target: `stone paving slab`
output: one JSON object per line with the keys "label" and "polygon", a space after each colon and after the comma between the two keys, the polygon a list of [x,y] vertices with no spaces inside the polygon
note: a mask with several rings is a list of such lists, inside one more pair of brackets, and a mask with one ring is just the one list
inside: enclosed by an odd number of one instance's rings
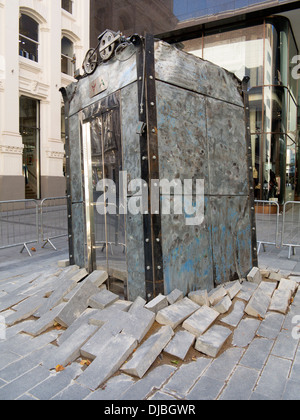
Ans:
{"label": "stone paving slab", "polygon": [[83,282],[80,287],[75,294],[64,307],[61,311],[56,317],[55,320],[61,325],[65,327],[69,327],[89,306],[89,299],[94,295],[98,293],[98,289],[91,281],[87,280],[87,281]]}
{"label": "stone paving slab", "polygon": [[103,291],[98,291],[93,295],[89,298],[88,303],[89,306],[96,309],[104,309],[109,306],[116,302],[119,298],[119,296],[114,293],[113,293],[108,290],[101,290]]}
{"label": "stone paving slab", "polygon": [[121,370],[126,373],[142,378],[165,347],[167,346],[174,334],[173,329],[169,326],[165,326],[160,328],[158,332],[149,337],[136,351],[132,357],[127,363],[122,366]]}
{"label": "stone paving slab", "polygon": [[16,310],[16,312],[7,317],[5,320],[7,326],[12,326],[16,323],[26,319],[33,315],[41,306],[45,303],[46,299],[41,297],[42,296],[34,296],[27,299],[23,302],[14,307]]}
{"label": "stone paving slab", "polygon": [[194,302],[200,306],[208,306],[210,305],[208,297],[208,293],[207,290],[199,290],[191,292],[188,295],[189,299],[190,299]]}
{"label": "stone paving slab", "polygon": [[141,307],[136,309],[134,313],[129,315],[128,319],[126,319],[125,326],[123,330],[124,333],[133,337],[140,343],[146,335],[154,323],[155,321],[155,314],[151,311]]}
{"label": "stone paving slab", "polygon": [[211,357],[216,358],[219,353],[227,340],[232,333],[230,329],[217,325],[212,326],[206,333],[200,336],[197,340],[195,345],[195,349],[204,354]]}
{"label": "stone paving slab", "polygon": [[178,302],[165,308],[161,310],[157,313],[156,320],[159,324],[164,325],[168,325],[175,329],[179,325],[192,314],[199,309],[199,306],[188,298],[184,298]]}
{"label": "stone paving slab", "polygon": [[237,326],[243,317],[244,315],[245,306],[246,306],[244,302],[240,301],[236,301],[234,304],[233,309],[230,314],[221,318],[221,322],[233,327],[237,327]]}
{"label": "stone paving slab", "polygon": [[98,327],[90,325],[89,326],[83,325],[59,347],[56,350],[52,357],[50,357],[43,365],[49,369],[53,369],[60,365],[65,367],[71,362],[75,361],[80,355],[80,349],[83,345],[98,329]]}
{"label": "stone paving slab", "polygon": [[167,296],[159,295],[153,299],[145,305],[145,308],[157,314],[157,312],[167,307],[168,307],[168,301]]}
{"label": "stone paving slab", "polygon": [[204,333],[213,323],[218,318],[220,314],[215,309],[207,307],[208,306],[203,306],[186,320],[183,323],[182,327],[191,333],[198,337]]}
{"label": "stone paving slab", "polygon": [[286,314],[289,308],[290,303],[292,295],[292,294],[291,290],[290,290],[279,289],[275,291],[271,301],[269,309],[271,311],[275,311],[284,314]]}
{"label": "stone paving slab", "polygon": [[55,318],[65,305],[65,303],[61,303],[61,304],[51,310],[47,312],[40,318],[36,321],[33,322],[28,326],[22,329],[23,332],[32,335],[36,337],[44,332],[49,328],[53,326]]}
{"label": "stone paving slab", "polygon": [[256,291],[254,293],[245,309],[245,312],[249,315],[258,318],[265,318],[271,302],[271,297],[266,294],[262,291]]}
{"label": "stone paving slab", "polygon": [[122,333],[110,339],[107,343],[107,345],[102,354],[98,356],[86,370],[81,374],[77,380],[78,383],[92,390],[95,390],[107,380],[116,372],[117,372],[122,365],[132,353],[137,345],[137,341],[132,337]]}
{"label": "stone paving slab", "polygon": [[164,352],[169,354],[174,357],[179,359],[184,360],[188,352],[194,343],[196,339],[196,336],[192,334],[187,331],[178,331],[175,335],[174,337],[166,347],[164,350]]}
{"label": "stone paving slab", "polygon": [[260,325],[260,321],[255,319],[247,318],[242,320],[237,328],[234,332],[232,343],[233,346],[241,347],[245,347],[249,345],[252,340],[253,340]]}

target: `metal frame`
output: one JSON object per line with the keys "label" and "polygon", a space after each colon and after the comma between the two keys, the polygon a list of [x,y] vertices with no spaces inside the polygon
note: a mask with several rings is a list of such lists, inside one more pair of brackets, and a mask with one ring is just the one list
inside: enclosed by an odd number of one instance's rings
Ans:
{"label": "metal frame", "polygon": [[296,247],[300,247],[300,242],[299,244],[295,244],[285,243],[284,241],[284,237],[286,218],[286,207],[291,204],[293,205],[295,204],[299,206],[300,204],[300,202],[293,201],[289,201],[284,204],[283,215],[283,220],[282,235],[281,246],[288,246],[289,248],[288,259],[292,258],[291,257],[291,254],[295,255],[295,249]]}
{"label": "metal frame", "polygon": [[41,239],[44,243],[41,248],[43,248],[49,243],[54,250],[57,250],[52,241],[54,239],[62,237],[67,236],[67,234],[62,234],[51,236],[44,235],[44,204],[47,202],[51,201],[67,199],[66,195],[63,197],[59,197],[47,198],[43,199],[40,205],[41,223]]}
{"label": "metal frame", "polygon": [[[18,242],[14,244],[9,244],[2,246],[0,246],[0,250],[2,249],[6,249],[15,247],[22,246],[22,248],[20,252],[21,254],[24,250],[26,250],[30,257],[32,257],[32,255],[27,245],[29,244],[38,243],[39,241],[39,209],[37,200],[22,200],[4,201],[0,202],[0,205],[5,204],[9,205],[10,204],[25,204],[25,206],[29,203],[34,203],[35,207],[35,220],[36,238],[27,240],[24,242]],[[0,213],[0,218],[1,216],[1,211]],[[13,211],[15,210],[10,210]]]}
{"label": "metal frame", "polygon": [[265,252],[265,248],[264,245],[273,245],[277,247],[279,246],[279,223],[280,211],[280,207],[278,203],[277,202],[261,200],[255,200],[255,205],[257,204],[261,204],[264,206],[266,205],[270,207],[273,206],[277,206],[276,219],[276,225],[275,240],[274,242],[266,241],[257,241],[258,246],[258,250],[257,253],[259,254],[262,245]]}
{"label": "metal frame", "polygon": [[[154,42],[154,35],[147,34],[143,43],[140,38],[138,42],[137,61],[139,110],[139,118],[142,128],[140,134],[141,172],[142,179],[146,181],[149,187],[148,196],[148,209],[152,209],[151,202],[151,180],[159,179],[159,158],[158,147],[157,124],[156,86],[155,75]],[[163,259],[161,239],[161,212],[154,214],[143,214],[144,238],[145,272],[146,295],[149,300],[164,292],[163,265]]]}
{"label": "metal frame", "polygon": [[252,227],[251,237],[252,243],[252,260],[253,266],[258,266],[258,258],[257,241],[256,226],[255,211],[255,207],[254,203],[255,201],[255,197],[253,183],[253,178],[252,155],[251,137],[250,120],[250,115],[249,96],[247,87],[249,82],[249,77],[244,77],[242,84],[243,97],[244,103],[245,115],[246,135],[247,153],[248,167],[248,171],[250,190],[249,202],[250,208],[250,217],[251,219],[250,224]]}

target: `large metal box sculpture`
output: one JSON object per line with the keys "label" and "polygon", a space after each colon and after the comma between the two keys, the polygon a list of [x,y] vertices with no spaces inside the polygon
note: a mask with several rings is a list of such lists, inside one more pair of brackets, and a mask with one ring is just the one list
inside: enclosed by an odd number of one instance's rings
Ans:
{"label": "large metal box sculpture", "polygon": [[244,277],[257,262],[251,151],[248,123],[247,87],[227,71],[147,35],[144,39],[135,35],[112,54],[107,50],[109,58],[103,57],[102,63],[92,63],[89,73],[63,90],[66,116],[66,152],[69,205],[69,241],[71,262],[91,270],[102,267],[112,276],[124,280],[127,287],[127,297],[132,300],[139,296],[150,299],[161,293],[166,294],[177,288],[185,293],[202,288],[210,289],[222,283]]}

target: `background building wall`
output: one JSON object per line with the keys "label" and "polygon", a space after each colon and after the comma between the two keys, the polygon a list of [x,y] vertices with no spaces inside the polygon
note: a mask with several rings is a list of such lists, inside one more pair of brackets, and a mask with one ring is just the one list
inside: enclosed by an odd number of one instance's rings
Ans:
{"label": "background building wall", "polygon": [[[22,199],[26,198],[23,160],[24,148],[24,140],[20,131],[20,118],[19,101],[21,96],[39,101],[39,125],[36,130],[40,144],[38,160],[39,198],[65,195],[65,179],[63,171],[64,154],[64,146],[61,133],[61,116],[62,98],[59,89],[73,81],[72,72],[66,74],[62,73],[62,52],[61,47],[63,35],[73,42],[73,50],[76,57],[76,68],[80,67],[85,54],[89,47],[89,2],[85,0],[74,0],[72,13],[62,9],[62,0],[0,0],[0,200]],[[38,23],[38,59],[34,60],[21,52],[21,45],[19,41],[19,20],[20,14],[25,14]],[[72,68],[72,56],[65,59]]]}

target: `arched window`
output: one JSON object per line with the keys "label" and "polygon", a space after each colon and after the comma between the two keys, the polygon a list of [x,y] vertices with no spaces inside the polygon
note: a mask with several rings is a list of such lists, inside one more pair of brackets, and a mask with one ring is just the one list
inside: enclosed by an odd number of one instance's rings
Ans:
{"label": "arched window", "polygon": [[74,47],[73,42],[66,37],[65,36],[62,38],[61,45],[61,69],[62,73],[72,76],[74,75]]}
{"label": "arched window", "polygon": [[33,19],[27,15],[22,13],[19,20],[19,52],[20,56],[24,57],[33,61],[38,62],[39,33],[39,24]]}

